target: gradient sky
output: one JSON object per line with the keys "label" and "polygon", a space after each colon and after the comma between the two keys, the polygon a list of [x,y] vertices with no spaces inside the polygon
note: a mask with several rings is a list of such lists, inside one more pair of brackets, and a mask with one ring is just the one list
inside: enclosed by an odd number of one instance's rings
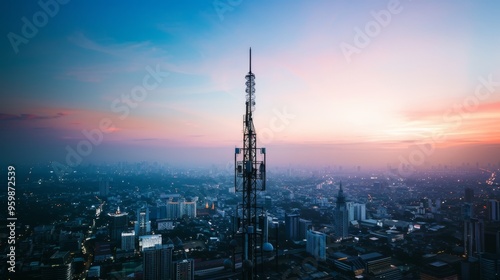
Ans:
{"label": "gradient sky", "polygon": [[[423,159],[425,164],[500,163],[500,22],[498,1],[380,1],[190,1],[69,1],[47,18],[47,23],[15,47],[11,43],[12,33],[23,37],[23,16],[30,22],[43,20],[43,8],[35,1],[8,1],[1,2],[2,19],[0,49],[0,72],[2,99],[0,106],[1,160],[11,163],[30,161],[57,161],[65,164],[68,148],[76,150],[79,143],[87,139],[81,131],[99,129],[100,120],[110,120],[112,125],[88,155],[82,156],[82,163],[153,160],[175,164],[224,164],[232,162],[234,147],[241,146],[245,95],[245,76],[248,71],[248,49],[252,46],[253,58],[252,70],[256,76],[256,107],[254,121],[261,144],[267,147],[269,165],[398,165],[404,159],[419,163],[417,143],[428,150]],[[147,67],[169,73],[157,86],[125,116],[112,109],[113,102],[142,84],[148,73]],[[392,5],[398,8],[383,25],[374,21],[374,15]],[[372,31],[369,42],[362,45],[356,44],[356,37],[367,28]],[[341,46],[346,44],[359,48],[347,59]],[[487,88],[481,80],[493,81]],[[290,118],[281,119],[285,111]]]}

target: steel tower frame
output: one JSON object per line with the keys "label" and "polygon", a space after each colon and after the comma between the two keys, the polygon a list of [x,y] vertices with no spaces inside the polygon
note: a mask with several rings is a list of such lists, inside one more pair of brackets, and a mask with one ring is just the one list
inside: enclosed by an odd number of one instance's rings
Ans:
{"label": "steel tower frame", "polygon": [[242,193],[242,203],[237,206],[241,209],[241,223],[238,232],[243,238],[243,279],[254,279],[257,271],[257,249],[262,250],[262,240],[259,239],[259,235],[262,235],[262,229],[257,228],[258,223],[257,218],[259,214],[258,211],[263,212],[262,207],[257,207],[257,191],[265,191],[266,159],[266,152],[265,148],[257,148],[257,137],[253,121],[252,114],[255,108],[255,76],[252,72],[251,67],[251,47],[249,57],[249,73],[245,76],[246,82],[246,112],[243,118],[243,148],[235,148],[235,190]]}

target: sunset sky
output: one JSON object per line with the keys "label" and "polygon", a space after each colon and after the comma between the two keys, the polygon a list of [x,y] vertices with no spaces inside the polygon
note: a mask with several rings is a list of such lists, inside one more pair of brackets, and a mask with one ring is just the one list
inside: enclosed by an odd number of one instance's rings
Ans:
{"label": "sunset sky", "polygon": [[[81,163],[129,161],[152,161],[195,165],[224,164],[233,160],[234,146],[241,146],[245,95],[245,76],[248,71],[248,49],[252,48],[252,70],[256,77],[256,106],[254,120],[260,145],[267,147],[269,165],[296,165],[395,166],[406,160],[415,165],[425,164],[500,163],[500,3],[496,1],[240,1],[133,1],[68,1],[65,5],[53,0],[45,8],[36,1],[26,1],[22,4],[10,0],[1,2],[2,26],[0,77],[1,81],[0,124],[2,162],[53,161],[68,164],[68,151],[82,149]],[[96,137],[87,154],[85,131]]]}

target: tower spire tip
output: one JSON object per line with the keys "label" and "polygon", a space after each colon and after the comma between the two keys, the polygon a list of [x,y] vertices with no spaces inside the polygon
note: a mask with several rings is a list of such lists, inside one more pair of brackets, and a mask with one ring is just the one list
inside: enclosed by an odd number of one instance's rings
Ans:
{"label": "tower spire tip", "polygon": [[249,49],[249,73],[251,73],[251,46]]}

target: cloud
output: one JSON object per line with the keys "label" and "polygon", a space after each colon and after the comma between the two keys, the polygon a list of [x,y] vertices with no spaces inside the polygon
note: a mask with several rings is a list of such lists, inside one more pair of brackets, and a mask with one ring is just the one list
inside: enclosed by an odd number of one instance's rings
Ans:
{"label": "cloud", "polygon": [[67,38],[69,41],[79,47],[90,50],[116,56],[122,56],[129,55],[131,51],[139,49],[147,48],[151,48],[151,43],[146,41],[144,42],[139,42],[123,43],[119,44],[115,43],[103,44],[97,42],[90,39],[80,32],[78,32]]}
{"label": "cloud", "polygon": [[8,114],[0,113],[0,121],[33,121],[49,119],[56,119],[67,115],[67,113],[64,113],[60,112],[52,115],[48,115],[26,114]]}

